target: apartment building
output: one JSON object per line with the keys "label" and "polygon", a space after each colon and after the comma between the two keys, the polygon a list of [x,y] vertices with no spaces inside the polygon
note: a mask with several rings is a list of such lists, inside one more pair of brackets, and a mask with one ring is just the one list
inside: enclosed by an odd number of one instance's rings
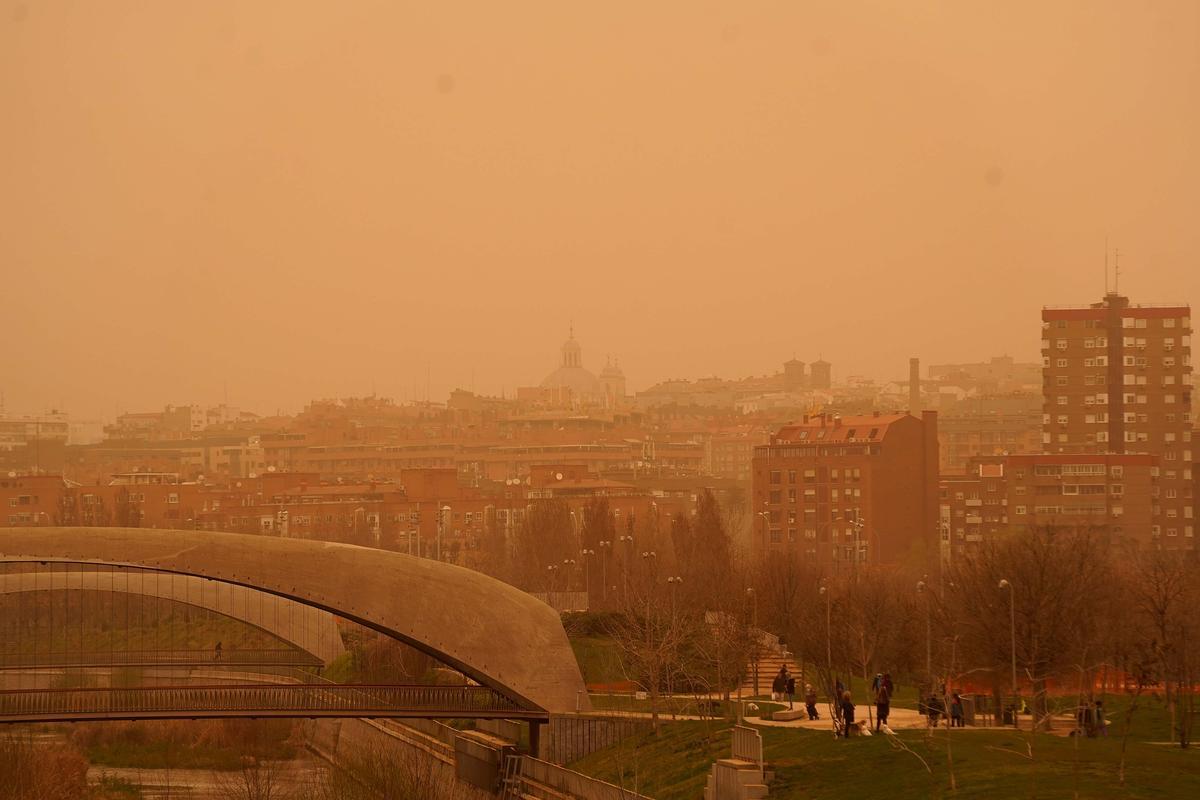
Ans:
{"label": "apartment building", "polygon": [[943,558],[950,562],[1011,530],[1026,528],[1084,529],[1103,535],[1111,544],[1176,549],[1183,547],[1181,536],[1166,537],[1159,512],[1160,470],[1158,457],[1150,454],[1033,454],[1006,455],[972,460],[964,475],[942,475],[939,487]]}
{"label": "apartment building", "polygon": [[1148,454],[1158,456],[1159,466],[1155,516],[1160,518],[1157,546],[1190,548],[1194,539],[1191,330],[1189,305],[1134,305],[1124,296],[1109,292],[1100,302],[1082,307],[1047,307],[1042,314],[1043,394],[1043,450],[1052,454]]}
{"label": "apartment building", "polygon": [[923,562],[933,557],[937,521],[938,453],[936,412],[925,410],[920,418],[907,414],[879,414],[841,417],[825,414],[807,417],[800,423],[782,427],[767,444],[755,448],[752,482],[752,500],[755,549],[762,555],[792,549],[818,564],[838,570],[862,563]]}

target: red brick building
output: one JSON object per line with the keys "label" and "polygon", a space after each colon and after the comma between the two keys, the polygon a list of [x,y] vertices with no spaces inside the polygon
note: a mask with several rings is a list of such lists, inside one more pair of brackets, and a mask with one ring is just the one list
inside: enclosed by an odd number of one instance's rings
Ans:
{"label": "red brick building", "polygon": [[1180,547],[1180,539],[1161,537],[1161,522],[1157,501],[1161,488],[1159,482],[1161,472],[1157,457],[1147,454],[1018,454],[972,460],[965,475],[942,475],[939,486],[943,557],[949,561],[1008,531],[1028,527],[1083,528],[1104,534],[1113,545]]}
{"label": "red brick building", "polygon": [[936,412],[925,411],[920,418],[905,414],[878,414],[848,417],[818,415],[780,429],[767,444],[755,448],[752,491],[755,548],[760,555],[792,548],[823,566],[841,569],[856,563],[924,562],[935,557],[935,539],[938,516],[938,449]]}

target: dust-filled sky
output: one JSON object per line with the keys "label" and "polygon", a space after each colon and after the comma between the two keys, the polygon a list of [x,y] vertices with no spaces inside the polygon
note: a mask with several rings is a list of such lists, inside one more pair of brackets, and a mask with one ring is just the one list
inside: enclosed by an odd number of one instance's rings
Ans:
{"label": "dust-filled sky", "polygon": [[561,2],[411,2],[0,0],[0,387],[12,412],[62,405],[82,416],[155,408],[167,402],[229,402],[264,413],[298,409],[307,398],[370,393],[441,398],[456,385],[492,393],[538,382],[554,365],[571,321],[593,370],[612,352],[637,390],[663,377],[763,374],[789,357],[831,360],[836,373],[903,378],[911,354],[928,362],[1037,355],[1041,304],[1091,302],[1103,292],[1104,239],[1122,250],[1122,289],[1140,302],[1193,301],[1200,285],[1200,2],[1111,0],[888,2]]}

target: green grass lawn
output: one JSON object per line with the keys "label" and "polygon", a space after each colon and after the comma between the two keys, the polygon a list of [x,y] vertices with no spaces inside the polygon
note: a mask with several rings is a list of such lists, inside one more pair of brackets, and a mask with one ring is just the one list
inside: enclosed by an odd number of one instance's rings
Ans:
{"label": "green grass lawn", "polygon": [[[897,741],[885,735],[836,741],[828,732],[762,727],[766,757],[777,773],[769,793],[773,800],[860,797],[916,798],[1073,798],[1146,798],[1200,798],[1200,747],[1187,750],[1149,742],[1166,739],[1167,727],[1162,704],[1151,698],[1134,717],[1126,761],[1126,784],[1122,787],[1117,780],[1123,722],[1121,698],[1111,698],[1109,738],[1080,739],[1040,734],[1033,738],[1034,760],[1026,759],[1026,735],[1008,730],[956,730],[949,734],[957,791],[951,792],[946,729],[940,729],[930,737],[921,731],[903,732]],[[692,800],[700,796],[712,761],[730,754],[730,722],[690,722],[664,723],[658,736],[650,732],[594,754],[571,767],[661,800]],[[912,750],[906,753],[897,742]]]}
{"label": "green grass lawn", "polygon": [[592,684],[609,684],[627,681],[627,677],[622,667],[617,645],[611,638],[596,636],[571,637],[570,642],[580,667],[585,683]]}

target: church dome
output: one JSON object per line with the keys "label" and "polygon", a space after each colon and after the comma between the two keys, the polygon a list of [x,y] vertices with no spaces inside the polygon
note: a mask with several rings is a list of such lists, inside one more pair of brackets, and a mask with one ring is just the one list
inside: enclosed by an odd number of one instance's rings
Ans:
{"label": "church dome", "polygon": [[542,381],[542,388],[569,388],[573,394],[581,399],[600,397],[604,395],[604,390],[599,378],[582,366],[582,353],[580,345],[574,338],[573,331],[561,349],[562,363]]}

